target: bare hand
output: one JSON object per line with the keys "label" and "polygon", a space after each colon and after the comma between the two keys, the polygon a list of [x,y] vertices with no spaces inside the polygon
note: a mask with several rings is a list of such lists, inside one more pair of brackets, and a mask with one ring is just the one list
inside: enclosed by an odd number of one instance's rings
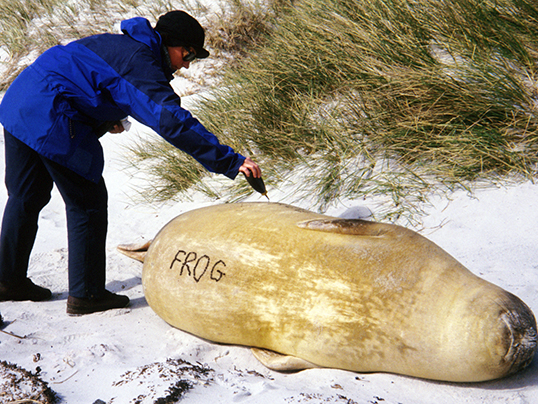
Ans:
{"label": "bare hand", "polygon": [[256,178],[260,178],[262,174],[261,171],[260,167],[253,161],[248,157],[247,157],[244,162],[242,166],[238,170],[243,173],[247,176],[250,177],[251,175]]}
{"label": "bare hand", "polygon": [[117,134],[118,133],[122,133],[124,130],[124,128],[122,124],[120,123],[116,124],[109,130],[109,133]]}

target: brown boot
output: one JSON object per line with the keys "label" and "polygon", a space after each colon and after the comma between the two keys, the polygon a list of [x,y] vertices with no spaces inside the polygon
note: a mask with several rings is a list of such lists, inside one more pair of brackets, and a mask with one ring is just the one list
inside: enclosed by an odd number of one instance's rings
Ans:
{"label": "brown boot", "polygon": [[89,299],[79,298],[69,296],[67,302],[67,307],[66,312],[70,315],[81,315],[104,311],[111,309],[125,308],[130,302],[129,297],[122,295],[118,295],[105,290],[105,292],[101,297]]}
{"label": "brown boot", "polygon": [[51,290],[35,285],[28,277],[24,281],[17,283],[0,283],[0,301],[23,301],[27,300],[36,301],[42,301],[49,300],[52,296]]}

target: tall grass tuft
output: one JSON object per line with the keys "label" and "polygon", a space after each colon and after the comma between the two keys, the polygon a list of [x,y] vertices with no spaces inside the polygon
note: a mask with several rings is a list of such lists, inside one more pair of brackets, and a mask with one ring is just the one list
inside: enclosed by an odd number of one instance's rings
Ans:
{"label": "tall grass tuft", "polygon": [[[314,196],[313,207],[322,211],[339,198],[373,197],[381,203],[375,214],[379,220],[414,220],[432,192],[446,192],[462,186],[470,190],[478,184],[535,177],[538,151],[536,107],[536,62],[538,55],[538,4],[529,0],[259,0],[231,0],[218,11],[205,17],[211,51],[228,62],[221,82],[192,109],[202,122],[222,140],[244,154],[253,156],[261,165],[269,188],[287,185],[297,199]],[[173,0],[81,0],[75,3],[56,0],[0,0],[1,24],[0,47],[10,53],[12,61],[1,82],[4,89],[26,61],[53,44],[61,43],[97,32],[111,31],[113,22],[136,15],[156,17],[169,9],[183,8],[198,16],[208,12],[202,2]],[[217,192],[204,181],[205,173],[193,159],[160,142],[142,143],[133,149],[141,166],[153,172],[148,198],[169,199],[195,186],[215,198]],[[238,200],[251,191],[243,180],[219,190]]]}
{"label": "tall grass tuft", "polygon": [[[316,208],[322,210],[341,197],[377,197],[387,202],[378,210],[378,217],[390,220],[412,219],[432,191],[447,192],[461,186],[470,189],[479,182],[491,183],[510,178],[529,179],[535,175],[538,149],[536,106],[536,58],[538,54],[538,4],[525,0],[371,0],[303,0],[291,3],[279,2],[274,26],[262,43],[249,52],[249,57],[226,72],[223,82],[198,104],[195,112],[202,122],[222,140],[243,153],[254,156],[263,168],[267,182],[275,186],[297,180],[297,197],[316,195]],[[240,197],[245,191],[243,184],[235,190]]]}

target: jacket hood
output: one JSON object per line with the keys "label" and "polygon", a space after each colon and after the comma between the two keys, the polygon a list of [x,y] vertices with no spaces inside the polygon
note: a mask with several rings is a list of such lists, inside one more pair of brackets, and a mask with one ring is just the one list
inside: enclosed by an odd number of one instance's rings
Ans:
{"label": "jacket hood", "polygon": [[120,27],[122,32],[135,40],[145,44],[152,49],[159,59],[161,58],[161,53],[160,51],[162,40],[158,32],[154,30],[147,19],[140,17],[136,17],[122,21]]}

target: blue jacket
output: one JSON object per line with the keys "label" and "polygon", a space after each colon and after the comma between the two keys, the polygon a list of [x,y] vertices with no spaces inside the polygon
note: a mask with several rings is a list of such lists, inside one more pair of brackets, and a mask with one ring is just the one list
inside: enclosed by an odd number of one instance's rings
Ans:
{"label": "blue jacket", "polygon": [[168,82],[172,79],[172,72],[161,54],[161,38],[146,19],[138,17],[122,22],[121,27],[124,34],[101,34],[81,39],[64,46],[56,46],[46,51],[31,65],[22,72],[8,89],[0,105],[0,121],[7,131],[42,155],[95,182],[100,180],[104,164],[103,151],[98,139],[97,128],[107,121],[115,121],[130,116],[151,128],[176,147],[192,156],[209,171],[222,174],[234,179],[245,158],[223,144],[186,110],[181,107],[179,99]]}

